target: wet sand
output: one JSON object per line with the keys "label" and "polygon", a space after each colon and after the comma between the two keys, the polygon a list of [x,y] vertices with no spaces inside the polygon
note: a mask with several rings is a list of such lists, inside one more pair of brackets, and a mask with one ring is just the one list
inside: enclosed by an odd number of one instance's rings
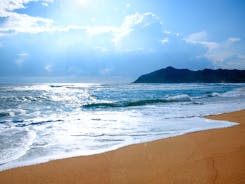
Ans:
{"label": "wet sand", "polygon": [[128,146],[117,150],[101,154],[90,156],[85,156],[59,160],[37,165],[18,168],[0,172],[0,183],[3,184],[57,184],[85,184],[94,183],[98,184],[105,183],[113,183],[118,184],[122,183],[143,184],[157,183],[162,184],[164,183],[169,184],[175,183],[186,184],[218,183],[241,184],[245,184],[245,110],[242,111],[212,116],[206,118],[221,120],[226,120],[240,123],[240,125],[228,128],[218,129],[198,132],[189,134],[146,143]]}

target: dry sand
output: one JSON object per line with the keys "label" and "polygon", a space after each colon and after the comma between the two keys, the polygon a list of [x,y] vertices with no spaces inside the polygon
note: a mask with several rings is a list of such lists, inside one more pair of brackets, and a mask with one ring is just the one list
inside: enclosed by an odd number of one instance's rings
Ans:
{"label": "dry sand", "polygon": [[57,184],[71,184],[75,183],[80,184],[94,183],[98,184],[105,183],[113,183],[118,184],[122,183],[143,184],[157,183],[162,184],[164,183],[169,184],[175,183],[188,184],[192,183],[196,184],[209,183],[245,184],[245,110],[242,111],[207,117],[213,119],[227,120],[240,123],[240,125],[235,127],[205,131],[175,137],[146,143],[128,146],[117,150],[98,155],[78,157],[53,161],[47,163],[0,172],[0,183],[3,184],[50,184],[48,183]]}

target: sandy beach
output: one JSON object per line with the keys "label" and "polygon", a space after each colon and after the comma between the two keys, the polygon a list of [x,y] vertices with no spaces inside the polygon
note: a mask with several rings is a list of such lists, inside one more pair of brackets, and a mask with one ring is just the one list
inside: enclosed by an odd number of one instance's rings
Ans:
{"label": "sandy beach", "polygon": [[87,184],[92,183],[113,183],[117,184],[124,183],[138,183],[142,184],[157,183],[161,184],[164,183],[193,183],[197,184],[206,183],[227,183],[231,184],[245,183],[245,110],[242,111],[206,117],[212,119],[226,120],[240,123],[240,125],[229,128],[218,129],[193,133],[161,140],[140,144],[128,146],[117,150],[101,154],[90,156],[85,156],[66,159],[53,161],[47,163],[8,170],[0,173],[0,183],[3,184],[48,184],[83,183]]}

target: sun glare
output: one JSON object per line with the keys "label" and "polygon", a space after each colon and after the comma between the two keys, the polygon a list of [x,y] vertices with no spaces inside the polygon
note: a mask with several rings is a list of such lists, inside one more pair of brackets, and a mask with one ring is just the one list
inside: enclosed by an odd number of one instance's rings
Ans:
{"label": "sun glare", "polygon": [[80,7],[82,7],[82,8],[87,6],[89,4],[89,0],[76,0],[76,4]]}

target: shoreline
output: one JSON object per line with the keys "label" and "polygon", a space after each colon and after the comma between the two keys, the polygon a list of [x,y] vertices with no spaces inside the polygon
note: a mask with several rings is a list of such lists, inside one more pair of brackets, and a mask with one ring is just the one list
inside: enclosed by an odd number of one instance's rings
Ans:
{"label": "shoreline", "polygon": [[0,183],[57,183],[86,183],[181,183],[245,183],[245,110],[217,115],[211,115],[204,118],[219,120],[224,120],[241,123],[239,125],[226,128],[206,130],[158,140],[150,142],[131,145],[112,151],[94,155],[69,158],[51,161],[46,163],[16,168],[0,172]]}

